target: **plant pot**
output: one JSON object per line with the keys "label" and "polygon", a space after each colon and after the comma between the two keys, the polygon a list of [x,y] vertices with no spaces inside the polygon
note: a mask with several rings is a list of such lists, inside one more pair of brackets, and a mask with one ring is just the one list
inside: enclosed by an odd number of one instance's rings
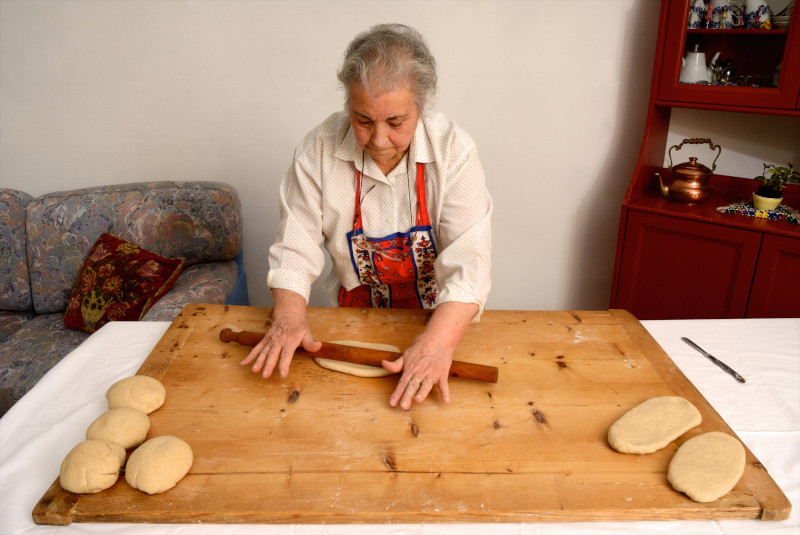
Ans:
{"label": "plant pot", "polygon": [[782,197],[778,198],[763,197],[755,193],[752,194],[754,208],[761,210],[773,210],[782,202]]}

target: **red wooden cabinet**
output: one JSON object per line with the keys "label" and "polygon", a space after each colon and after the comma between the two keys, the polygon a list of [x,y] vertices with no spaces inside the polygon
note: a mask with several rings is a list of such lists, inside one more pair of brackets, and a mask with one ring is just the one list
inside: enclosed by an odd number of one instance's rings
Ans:
{"label": "red wooden cabinet", "polygon": [[772,235],[766,235],[763,240],[752,286],[746,316],[749,317],[795,317],[800,316],[800,240]]}
{"label": "red wooden cabinet", "polygon": [[[758,184],[749,178],[714,175],[711,182],[714,192],[711,198],[696,204],[674,203],[661,194],[655,174],[670,175],[663,167],[671,109],[677,107],[778,115],[800,116],[800,14],[794,13],[788,30],[687,30],[689,0],[663,0],[658,34],[647,121],[638,160],[621,209],[616,256],[609,307],[627,309],[640,319],[767,317],[800,317],[800,225],[717,212],[717,207],[748,199]],[[681,58],[697,44],[709,60],[716,50],[722,50],[735,61],[740,75],[766,78],[776,64],[782,63],[781,75],[775,87],[763,87],[680,84]],[[788,186],[783,204],[800,208],[800,186]]]}
{"label": "red wooden cabinet", "polygon": [[751,283],[756,266],[762,236],[758,233],[633,210],[629,213],[626,234],[626,249],[621,262],[620,276],[623,283],[618,289],[616,307],[625,309],[642,319],[699,318],[717,318],[744,317],[747,307]]}

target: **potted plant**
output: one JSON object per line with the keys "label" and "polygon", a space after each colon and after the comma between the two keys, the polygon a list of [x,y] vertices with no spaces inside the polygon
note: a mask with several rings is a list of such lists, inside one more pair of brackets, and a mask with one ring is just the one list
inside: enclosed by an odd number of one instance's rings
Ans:
{"label": "potted plant", "polygon": [[783,191],[788,183],[800,183],[800,172],[794,170],[792,164],[788,163],[788,167],[784,167],[763,163],[764,169],[763,174],[754,178],[761,182],[753,196],[753,202],[754,208],[764,210],[773,210],[779,205],[783,197]]}

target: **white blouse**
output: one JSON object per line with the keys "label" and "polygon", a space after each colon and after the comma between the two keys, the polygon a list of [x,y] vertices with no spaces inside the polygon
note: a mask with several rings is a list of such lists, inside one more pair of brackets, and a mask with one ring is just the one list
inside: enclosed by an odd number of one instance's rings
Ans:
{"label": "white blouse", "polygon": [[[437,303],[452,301],[478,304],[482,312],[490,289],[492,200],[485,185],[484,175],[474,142],[468,134],[442,113],[430,113],[421,115],[407,155],[386,177],[367,153],[362,186],[362,218],[365,234],[371,238],[380,238],[396,232],[405,232],[414,225],[416,162],[424,162],[426,199],[438,254],[434,266],[439,293]],[[333,114],[306,136],[295,152],[293,163],[283,179],[280,190],[281,220],[276,241],[269,251],[268,287],[292,290],[308,300],[312,283],[320,276],[325,264],[322,244],[332,258],[333,268],[324,285],[333,303],[337,304],[340,285],[349,291],[361,284],[351,261],[346,233],[352,230],[355,205],[356,169],[361,170],[363,151],[356,143],[346,111]]]}

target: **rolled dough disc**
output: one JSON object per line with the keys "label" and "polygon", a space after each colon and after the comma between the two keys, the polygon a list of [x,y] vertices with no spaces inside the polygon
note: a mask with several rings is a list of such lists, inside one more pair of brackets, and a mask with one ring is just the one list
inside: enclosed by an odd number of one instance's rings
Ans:
{"label": "rolled dough disc", "polygon": [[645,454],[654,452],[663,448],[689,430],[701,423],[702,418],[697,408],[684,398],[677,396],[662,396],[649,399],[632,408],[611,425],[608,431],[608,441],[610,446],[621,453]]}
{"label": "rolled dough disc", "polygon": [[86,440],[75,446],[67,455],[61,464],[59,480],[61,487],[68,492],[79,493],[95,493],[107,489],[116,483],[121,468],[125,461],[125,451],[120,445],[103,440]]}
{"label": "rolled dough disc", "polygon": [[669,465],[667,477],[674,489],[685,494],[696,502],[709,502],[714,501],[732,490],[743,474],[746,462],[745,449],[737,439],[725,433],[713,431],[691,438],[681,445],[674,455]]}
{"label": "rolled dough disc", "polygon": [[193,463],[193,453],[190,446],[183,440],[174,436],[164,435],[150,439],[137,448],[131,455],[126,465],[125,478],[128,484],[134,488],[150,494],[162,493],[172,488],[187,474]]}
{"label": "rolled dough disc", "polygon": [[86,431],[86,438],[104,440],[120,445],[126,450],[141,444],[145,439],[150,427],[150,421],[148,415],[136,409],[126,407],[121,407],[108,410],[95,420]]}
{"label": "rolled dough disc", "polygon": [[[380,367],[314,357],[314,361],[323,368],[359,377],[384,377],[392,373]],[[395,346],[384,344],[345,340],[343,341],[334,341],[333,343],[355,347],[395,352],[400,352],[400,349]]]}
{"label": "rolled dough disc", "polygon": [[109,409],[124,407],[134,408],[146,414],[150,413],[161,407],[165,400],[166,391],[161,382],[150,376],[136,375],[121,380],[113,384],[108,390],[106,394]]}

